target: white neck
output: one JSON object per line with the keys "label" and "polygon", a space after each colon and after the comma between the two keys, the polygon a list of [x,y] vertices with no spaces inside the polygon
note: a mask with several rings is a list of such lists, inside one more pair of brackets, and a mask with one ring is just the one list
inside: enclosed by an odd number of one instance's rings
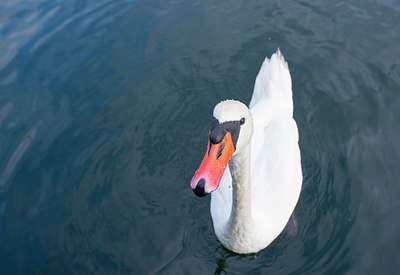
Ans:
{"label": "white neck", "polygon": [[249,234],[251,232],[253,223],[251,207],[251,194],[250,171],[251,166],[250,157],[251,146],[250,142],[241,152],[232,157],[229,165],[232,177],[232,207],[230,216],[224,231],[227,242],[233,251],[237,251],[239,247],[245,244]]}

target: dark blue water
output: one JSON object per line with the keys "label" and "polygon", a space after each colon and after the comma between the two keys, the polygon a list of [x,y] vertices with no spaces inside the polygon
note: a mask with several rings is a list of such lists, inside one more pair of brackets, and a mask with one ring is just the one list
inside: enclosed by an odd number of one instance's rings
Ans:
{"label": "dark blue water", "polygon": [[[0,7],[0,274],[208,274],[212,273],[241,274],[395,274],[400,271],[400,95],[400,1],[57,1],[28,1],[2,0]],[[197,199],[189,188],[189,182],[202,156],[214,105],[223,99],[232,98],[249,103],[256,74],[265,56],[272,54],[279,46],[289,63],[293,80],[295,115],[299,127],[304,179],[303,188],[296,210],[298,233],[294,236],[283,234],[266,249],[254,255],[241,256],[225,250],[214,236],[209,211],[209,198]]]}

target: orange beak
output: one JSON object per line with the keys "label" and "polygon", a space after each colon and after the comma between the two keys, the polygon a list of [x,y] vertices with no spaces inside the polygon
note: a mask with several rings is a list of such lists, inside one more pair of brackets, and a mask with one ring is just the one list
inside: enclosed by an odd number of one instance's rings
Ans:
{"label": "orange beak", "polygon": [[213,191],[218,188],[221,179],[227,165],[233,154],[235,150],[234,146],[230,132],[227,132],[223,139],[220,143],[216,144],[211,143],[209,138],[206,151],[202,161],[199,167],[196,171],[191,181],[190,185],[196,195],[200,197],[207,195]]}

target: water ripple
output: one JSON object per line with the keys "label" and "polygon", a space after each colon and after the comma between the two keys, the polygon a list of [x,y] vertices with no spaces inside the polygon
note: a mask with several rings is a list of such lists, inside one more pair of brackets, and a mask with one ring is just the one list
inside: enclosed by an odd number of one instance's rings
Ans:
{"label": "water ripple", "polygon": [[[4,1],[0,5],[0,119],[0,246],[0,263],[3,273],[11,274],[104,273],[152,274],[156,273],[299,274],[395,274],[398,270],[399,221],[396,215],[400,210],[398,181],[400,100],[397,93],[400,89],[400,62],[398,53],[399,7],[397,1],[301,1],[176,1]],[[239,255],[225,250],[214,236],[209,210],[209,199],[196,199],[187,185],[201,156],[215,104],[222,99],[233,98],[249,102],[256,75],[264,57],[275,51],[278,46],[284,52],[292,73],[296,122],[299,127],[304,181],[301,196],[295,211],[298,225],[297,235],[282,234],[266,249],[254,255]]]}

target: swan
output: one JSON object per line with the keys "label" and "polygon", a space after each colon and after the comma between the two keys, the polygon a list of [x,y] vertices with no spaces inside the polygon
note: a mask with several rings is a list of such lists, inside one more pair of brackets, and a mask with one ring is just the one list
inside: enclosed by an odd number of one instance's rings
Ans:
{"label": "swan", "polygon": [[279,49],[269,58],[265,59],[256,78],[253,94],[248,108],[244,103],[234,100],[226,100],[217,104],[213,111],[213,121],[208,137],[208,142],[205,154],[189,185],[197,196],[202,197],[211,193],[210,210],[215,234],[222,245],[231,251],[242,254],[255,253],[267,247],[283,230],[291,217],[300,195],[302,180],[301,158],[298,142],[299,138],[297,126],[293,116],[292,84],[288,65]]}

